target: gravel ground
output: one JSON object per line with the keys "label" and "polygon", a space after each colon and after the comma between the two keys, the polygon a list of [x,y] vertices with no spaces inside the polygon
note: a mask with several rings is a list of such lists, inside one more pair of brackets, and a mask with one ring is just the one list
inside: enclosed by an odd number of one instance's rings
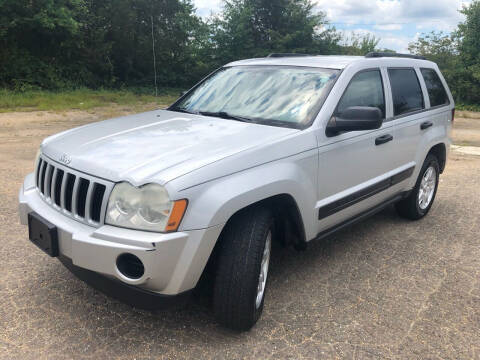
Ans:
{"label": "gravel ground", "polygon": [[[138,310],[108,298],[75,278],[57,260],[49,258],[28,242],[26,228],[19,225],[17,211],[17,193],[24,175],[32,171],[35,152],[42,138],[49,134],[107,116],[106,113],[94,114],[72,112],[58,114],[42,113],[0,114],[0,257],[0,359],[83,359],[212,358],[216,359],[261,358],[323,358],[480,359],[480,157],[453,152],[441,181],[436,201],[428,217],[418,222],[408,222],[397,217],[393,209],[389,209],[362,223],[345,230],[323,241],[312,243],[305,253],[279,248],[274,254],[264,314],[259,323],[248,333],[238,334],[219,327],[211,316],[207,298],[200,295],[193,298],[185,308],[154,312]],[[126,113],[129,109],[116,109],[116,114]]]}

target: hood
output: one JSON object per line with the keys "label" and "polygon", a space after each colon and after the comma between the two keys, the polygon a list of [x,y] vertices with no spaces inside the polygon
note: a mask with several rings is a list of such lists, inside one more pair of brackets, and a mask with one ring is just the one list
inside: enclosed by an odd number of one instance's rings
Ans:
{"label": "hood", "polygon": [[[141,185],[150,181],[165,183],[177,177],[214,162],[298,131],[299,130],[247,123],[230,120],[160,110],[151,112],[118,118],[91,124],[67,131],[47,138],[42,145],[42,152],[54,161],[69,160],[68,166],[79,171],[116,182],[126,180],[135,185]],[[169,178],[162,178],[162,172],[168,168]]]}

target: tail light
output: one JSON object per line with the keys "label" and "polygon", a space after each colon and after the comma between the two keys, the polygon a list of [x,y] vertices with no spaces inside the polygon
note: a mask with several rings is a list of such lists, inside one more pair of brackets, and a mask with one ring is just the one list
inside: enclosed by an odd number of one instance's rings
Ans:
{"label": "tail light", "polygon": [[455,108],[453,108],[452,111],[452,118],[451,122],[453,123],[455,118]]}

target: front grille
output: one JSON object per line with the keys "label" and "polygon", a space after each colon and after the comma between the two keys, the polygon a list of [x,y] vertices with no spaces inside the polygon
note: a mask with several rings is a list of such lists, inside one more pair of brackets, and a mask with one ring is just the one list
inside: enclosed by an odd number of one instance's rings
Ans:
{"label": "front grille", "polygon": [[64,214],[84,223],[95,226],[99,226],[104,220],[104,216],[109,194],[113,184],[105,180],[93,177],[66,167],[55,162],[43,156],[40,156],[35,172],[36,187],[44,200],[54,208]]}

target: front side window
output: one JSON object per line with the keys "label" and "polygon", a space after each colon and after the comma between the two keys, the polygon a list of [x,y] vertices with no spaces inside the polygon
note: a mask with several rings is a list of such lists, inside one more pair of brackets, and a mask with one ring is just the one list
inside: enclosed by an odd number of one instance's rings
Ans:
{"label": "front side window", "polygon": [[423,95],[419,81],[415,71],[413,68],[403,68],[401,69],[390,69],[388,70],[392,91],[394,110],[394,116],[398,116],[424,109],[424,100]]}
{"label": "front side window", "polygon": [[310,124],[320,109],[340,71],[331,69],[283,66],[236,66],[223,68],[208,78],[178,102],[171,107],[171,111],[180,111],[268,125],[304,128]]}
{"label": "front side window", "polygon": [[426,85],[430,101],[430,106],[433,107],[449,104],[449,99],[446,91],[437,73],[434,69],[421,69],[422,75],[425,81],[425,85]]}
{"label": "front side window", "polygon": [[348,86],[337,107],[336,116],[341,117],[343,111],[350,107],[356,106],[373,107],[379,108],[382,112],[382,115],[385,119],[385,101],[382,77],[379,70],[370,70],[366,71],[363,71],[355,75]]}

